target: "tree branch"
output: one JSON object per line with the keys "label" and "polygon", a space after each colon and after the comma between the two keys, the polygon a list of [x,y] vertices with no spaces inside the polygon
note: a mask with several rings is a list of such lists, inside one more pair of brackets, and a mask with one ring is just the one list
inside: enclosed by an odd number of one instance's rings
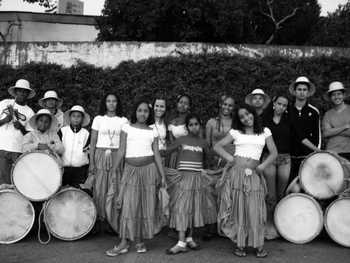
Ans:
{"label": "tree branch", "polygon": [[295,16],[297,11],[300,9],[297,7],[291,12],[293,13],[291,13],[282,19],[276,24],[277,28],[280,28],[281,24],[282,24],[288,20],[289,19]]}

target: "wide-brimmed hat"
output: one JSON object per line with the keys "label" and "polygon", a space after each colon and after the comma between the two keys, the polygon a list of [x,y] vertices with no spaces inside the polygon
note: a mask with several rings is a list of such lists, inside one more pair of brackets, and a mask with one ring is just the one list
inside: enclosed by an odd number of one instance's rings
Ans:
{"label": "wide-brimmed hat", "polygon": [[344,92],[344,96],[347,97],[349,96],[349,94],[345,88],[342,82],[336,81],[330,83],[328,89],[324,95],[323,94],[323,98],[327,101],[330,101],[330,94],[335,91],[342,91]]}
{"label": "wide-brimmed hat", "polygon": [[264,97],[264,103],[263,108],[266,108],[269,103],[270,103],[271,99],[262,89],[254,89],[252,92],[245,97],[245,103],[251,106],[253,106],[252,104],[252,100],[255,94],[256,95],[260,95]]}
{"label": "wide-brimmed hat", "polygon": [[297,84],[304,84],[308,85],[309,89],[308,96],[309,97],[315,94],[316,88],[315,86],[307,77],[303,76],[299,76],[289,87],[289,91],[291,95],[295,96],[295,89]]}
{"label": "wide-brimmed hat", "polygon": [[20,79],[16,81],[15,85],[11,87],[8,89],[8,93],[13,97],[16,97],[15,90],[16,89],[24,89],[29,91],[28,99],[33,98],[35,95],[36,94],[34,90],[30,88],[30,82],[24,79]]}
{"label": "wide-brimmed hat", "polygon": [[53,115],[52,115],[50,111],[46,109],[40,109],[36,114],[31,117],[29,121],[29,125],[34,129],[37,129],[37,125],[36,122],[39,116],[43,115],[47,115],[50,116],[51,120],[51,125],[49,129],[50,130],[57,130],[58,122],[57,118]]}
{"label": "wide-brimmed hat", "polygon": [[75,105],[69,110],[64,113],[65,124],[66,123],[70,124],[70,114],[73,112],[79,112],[83,114],[84,118],[82,123],[82,127],[83,127],[87,126],[90,122],[90,115],[87,113],[85,111],[83,107],[79,105]]}
{"label": "wide-brimmed hat", "polygon": [[58,96],[56,92],[57,91],[51,90],[47,91],[46,91],[43,97],[43,98],[40,99],[38,103],[42,108],[45,108],[45,100],[49,99],[53,99],[57,100],[57,108],[60,108],[62,106],[63,100],[60,98]]}

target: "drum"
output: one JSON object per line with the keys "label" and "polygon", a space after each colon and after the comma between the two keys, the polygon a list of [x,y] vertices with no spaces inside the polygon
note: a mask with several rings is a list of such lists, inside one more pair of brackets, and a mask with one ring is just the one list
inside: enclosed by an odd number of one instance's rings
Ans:
{"label": "drum", "polygon": [[56,193],[61,185],[62,175],[62,171],[60,165],[55,157],[44,152],[35,151],[23,154],[18,158],[14,164],[12,171],[12,181],[18,191],[27,198],[32,201],[42,201],[46,200]]}
{"label": "drum", "polygon": [[5,189],[0,191],[0,244],[11,244],[16,242],[20,240],[26,236],[31,229],[34,223],[35,214],[34,209],[31,203],[27,200],[19,193],[12,189]]}
{"label": "drum", "polygon": [[325,227],[328,234],[335,242],[346,247],[350,247],[350,197],[346,197],[344,198],[340,198],[334,201],[330,204],[326,210],[324,219],[325,221]]}
{"label": "drum", "polygon": [[345,175],[343,167],[338,157],[334,154],[327,152],[317,152],[309,155],[302,163],[299,170],[299,177],[301,186],[306,193],[318,199],[327,199],[332,197],[340,193],[344,188],[344,179]]}
{"label": "drum", "polygon": [[67,241],[73,241],[81,238],[90,232],[95,223],[97,215],[97,210],[92,200],[89,195],[82,191],[73,187],[69,187],[60,191],[45,203],[44,217],[44,221],[50,233],[59,239]]}
{"label": "drum", "polygon": [[311,241],[319,234],[323,227],[323,214],[320,205],[310,195],[295,193],[286,196],[277,204],[274,215],[275,224],[281,236],[292,243],[303,244]]}

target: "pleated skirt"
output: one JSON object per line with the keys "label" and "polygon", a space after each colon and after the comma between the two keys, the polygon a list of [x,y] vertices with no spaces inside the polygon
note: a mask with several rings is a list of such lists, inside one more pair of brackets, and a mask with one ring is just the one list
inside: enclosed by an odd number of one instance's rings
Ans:
{"label": "pleated skirt", "polygon": [[173,169],[167,169],[166,172],[168,186],[169,200],[169,208],[170,212],[169,227],[177,230],[178,231],[185,231],[189,228],[198,227],[202,227],[207,224],[212,224],[217,222],[217,210],[216,201],[213,192],[213,188],[211,185],[211,178],[207,175],[201,172],[193,171],[180,171]]}
{"label": "pleated skirt", "polygon": [[134,166],[126,162],[124,167],[118,199],[118,206],[120,210],[120,217],[119,234],[121,238],[125,238],[134,241],[138,239],[150,239],[161,230],[162,222],[162,203],[159,199],[159,188],[161,180],[155,163],[153,162],[144,166]]}
{"label": "pleated skirt", "polygon": [[263,176],[258,174],[255,169],[259,162],[252,159],[240,157],[235,157],[233,164],[226,165],[222,177],[217,184],[218,191],[220,194],[220,200],[218,216],[218,226],[220,233],[226,236],[236,243],[238,247],[252,247],[257,248],[263,246],[264,242],[264,236],[267,213],[265,199],[267,189],[265,180]]}

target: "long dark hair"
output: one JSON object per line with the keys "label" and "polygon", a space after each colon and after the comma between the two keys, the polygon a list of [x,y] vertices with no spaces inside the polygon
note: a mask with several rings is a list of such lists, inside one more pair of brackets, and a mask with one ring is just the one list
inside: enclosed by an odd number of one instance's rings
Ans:
{"label": "long dark hair", "polygon": [[282,92],[278,92],[272,99],[268,106],[265,109],[263,115],[263,124],[266,120],[271,119],[274,117],[274,110],[273,105],[277,100],[279,98],[283,98],[287,99],[288,103],[286,111],[283,113],[282,118],[284,119],[288,119],[289,117],[288,112],[290,105],[290,99],[286,94]]}
{"label": "long dark hair", "polygon": [[191,119],[196,119],[200,125],[201,126],[200,128],[202,127],[202,123],[200,118],[198,114],[193,113],[189,113],[186,117],[185,119],[185,123],[186,129],[188,129],[189,123]]}
{"label": "long dark hair", "polygon": [[149,110],[149,115],[147,121],[146,119],[146,123],[148,126],[152,124],[154,119],[153,114],[153,110],[151,106],[146,99],[142,99],[135,103],[134,105],[130,120],[131,123],[134,124],[138,121],[137,120],[136,112],[139,106],[144,103],[145,104],[146,104]]}
{"label": "long dark hair", "polygon": [[182,99],[180,98],[187,97],[189,101],[189,103],[190,109],[192,106],[192,98],[187,94],[181,94],[177,96],[177,100],[176,103],[180,103],[178,102]]}
{"label": "long dark hair", "polygon": [[116,116],[121,117],[123,116],[123,109],[120,98],[118,95],[112,92],[107,92],[109,93],[106,93],[100,102],[99,113],[99,115],[105,115],[107,112],[106,100],[109,95],[115,96],[117,101]]}
{"label": "long dark hair", "polygon": [[[219,112],[216,118],[215,117],[216,123],[216,127],[219,132],[221,131],[221,122],[222,124],[221,116],[221,112],[220,114],[222,104],[226,101],[225,100],[229,98],[233,100],[235,106],[235,100],[232,95],[227,95],[225,94],[221,96],[218,104]],[[234,126],[234,110],[233,113],[231,115],[231,128],[235,127]]]}
{"label": "long dark hair", "polygon": [[253,128],[253,132],[256,134],[260,134],[263,133],[263,127],[261,118],[257,115],[256,111],[252,106],[245,104],[241,104],[243,105],[238,106],[235,112],[235,120],[236,118],[235,124],[235,128],[243,133],[245,133],[245,128],[243,124],[242,124],[238,114],[240,109],[246,109],[249,113],[253,114],[254,120]]}

